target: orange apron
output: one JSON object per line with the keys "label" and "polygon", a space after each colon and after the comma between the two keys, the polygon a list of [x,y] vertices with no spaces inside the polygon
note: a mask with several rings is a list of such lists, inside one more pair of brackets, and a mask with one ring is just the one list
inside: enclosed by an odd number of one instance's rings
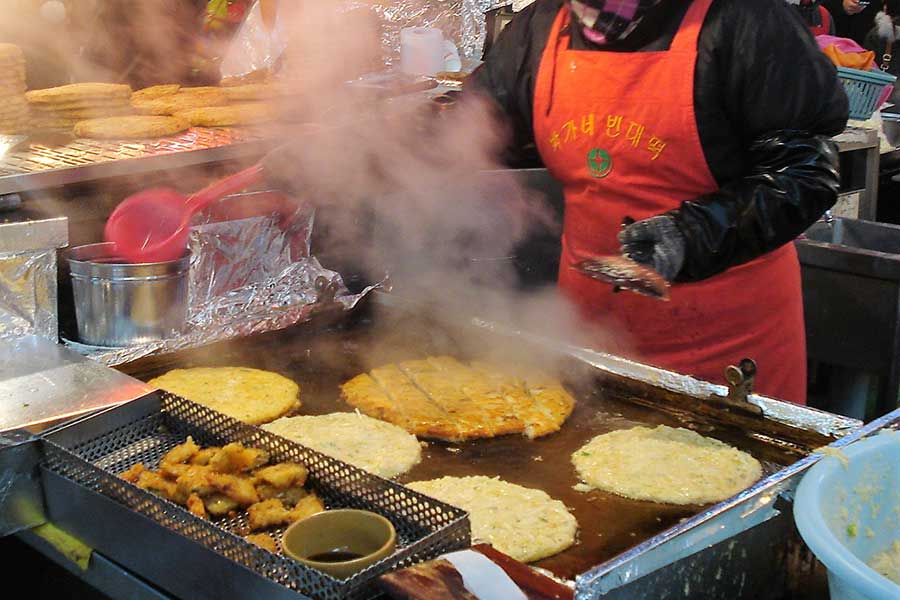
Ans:
{"label": "orange apron", "polygon": [[694,107],[694,79],[699,33],[712,0],[693,1],[668,51],[633,53],[570,50],[568,33],[569,9],[565,4],[557,15],[540,63],[534,95],[534,127],[537,146],[547,168],[564,186],[566,204],[558,285],[590,320],[607,325],[617,336],[612,348],[605,342],[603,348],[656,366],[722,384],[724,368],[747,356],[758,362],[757,392],[803,404],[806,396],[806,357],[799,264],[793,243],[702,282],[673,285],[670,303],[626,292],[614,293],[609,285],[590,279],[571,268],[578,256],[619,253],[617,236],[624,218],[644,219],[679,207],[682,202],[719,189],[706,161],[697,130]]}

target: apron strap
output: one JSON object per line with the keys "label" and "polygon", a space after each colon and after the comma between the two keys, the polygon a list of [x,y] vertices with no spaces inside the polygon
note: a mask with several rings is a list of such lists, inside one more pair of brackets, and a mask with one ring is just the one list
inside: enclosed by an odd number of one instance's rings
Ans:
{"label": "apron strap", "polygon": [[700,32],[711,4],[715,0],[692,0],[689,8],[674,38],[671,46],[671,50],[678,51],[687,51],[694,52],[697,48]]}

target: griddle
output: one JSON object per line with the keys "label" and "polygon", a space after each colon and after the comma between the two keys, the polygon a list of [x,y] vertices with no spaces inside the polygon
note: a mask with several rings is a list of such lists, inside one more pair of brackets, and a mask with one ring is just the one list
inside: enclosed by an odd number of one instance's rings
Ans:
{"label": "griddle", "polygon": [[597,434],[638,425],[685,427],[745,450],[761,461],[767,477],[807,456],[814,449],[834,441],[835,436],[715,408],[688,396],[652,386],[632,386],[575,357],[536,347],[515,336],[507,338],[399,310],[381,308],[378,312],[337,326],[296,328],[164,356],[149,357],[118,368],[146,381],[171,369],[204,366],[245,366],[275,371],[301,384],[301,414],[312,415],[354,410],[340,399],[339,384],[380,364],[448,353],[461,359],[499,359],[510,364],[538,366],[557,375],[577,400],[574,412],[559,432],[533,441],[517,435],[463,443],[428,441],[420,464],[399,479],[401,483],[448,476],[487,475],[529,487],[540,488],[569,507],[579,523],[579,542],[568,550],[535,564],[562,578],[572,579],[712,507],[706,505],[678,506],[631,500],[600,491],[585,493],[573,489],[579,482],[569,456]]}

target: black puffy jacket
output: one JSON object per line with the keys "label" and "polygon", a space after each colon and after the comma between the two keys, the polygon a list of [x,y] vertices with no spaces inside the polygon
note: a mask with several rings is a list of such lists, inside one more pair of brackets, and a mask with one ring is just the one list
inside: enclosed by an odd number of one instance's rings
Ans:
{"label": "black puffy jacket", "polygon": [[[830,138],[844,130],[848,116],[848,101],[831,63],[820,51],[800,17],[782,0],[714,0],[700,34],[694,87],[696,118],[702,146],[712,174],[721,187],[717,192],[682,203],[680,208],[671,212],[687,241],[687,257],[678,281],[700,280],[755,258],[795,239],[836,202],[839,185],[837,150]],[[511,119],[515,135],[515,163],[522,165],[535,156],[532,122],[532,101],[538,68],[552,23],[564,0],[539,0],[519,13],[502,34],[468,84],[476,91],[489,95]],[[690,2],[666,0],[623,42],[603,49],[622,53],[625,61],[629,52],[667,50]],[[596,50],[573,27],[571,42],[575,49]]]}

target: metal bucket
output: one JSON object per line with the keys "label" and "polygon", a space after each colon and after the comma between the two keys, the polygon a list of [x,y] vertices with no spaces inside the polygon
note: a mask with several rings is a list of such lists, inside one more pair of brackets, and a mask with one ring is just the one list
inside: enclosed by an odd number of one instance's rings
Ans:
{"label": "metal bucket", "polygon": [[91,345],[117,347],[133,345],[170,338],[184,328],[187,316],[190,254],[175,261],[157,263],[129,264],[116,257],[111,243],[99,243],[75,247],[65,253],[71,273],[77,325],[80,342]]}

